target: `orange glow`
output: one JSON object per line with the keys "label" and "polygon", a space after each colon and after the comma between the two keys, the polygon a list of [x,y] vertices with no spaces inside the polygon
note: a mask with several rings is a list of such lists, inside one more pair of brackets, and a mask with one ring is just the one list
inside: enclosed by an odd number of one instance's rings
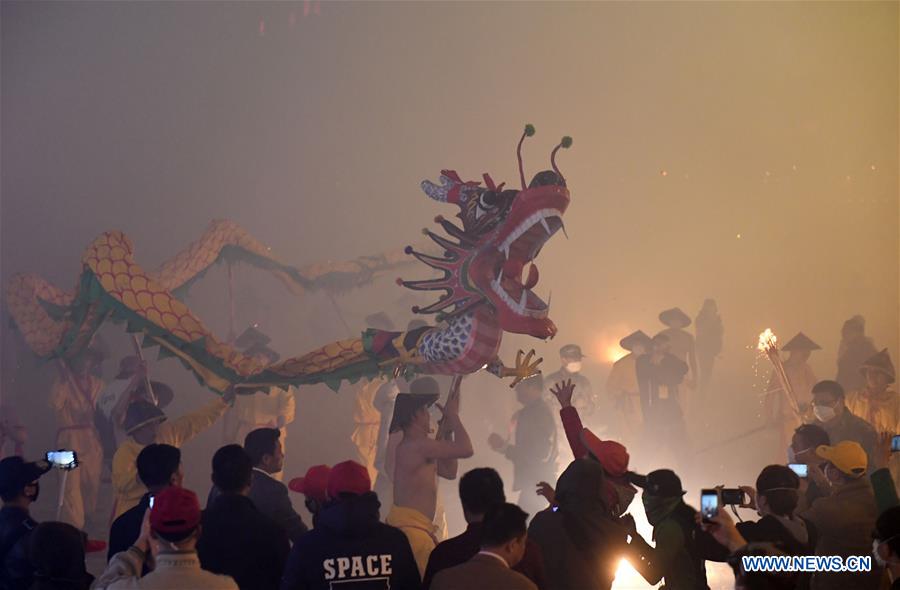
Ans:
{"label": "orange glow", "polygon": [[627,355],[629,353],[618,345],[621,339],[634,331],[634,329],[624,323],[617,323],[594,333],[591,338],[590,356],[594,361],[602,363],[611,364]]}

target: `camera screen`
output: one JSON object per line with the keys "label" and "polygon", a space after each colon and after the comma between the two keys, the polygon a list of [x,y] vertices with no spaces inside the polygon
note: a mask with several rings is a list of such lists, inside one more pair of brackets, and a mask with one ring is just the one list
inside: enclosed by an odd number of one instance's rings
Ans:
{"label": "camera screen", "polygon": [[891,448],[891,452],[896,452],[900,451],[900,435],[896,435],[892,437]]}
{"label": "camera screen", "polygon": [[704,490],[701,494],[701,513],[704,518],[713,518],[718,512],[718,493],[714,490]]}
{"label": "camera screen", "polygon": [[77,466],[76,452],[69,450],[59,450],[57,451],[48,451],[46,454],[46,460],[54,466],[63,469],[71,469]]}
{"label": "camera screen", "polygon": [[793,463],[788,466],[798,477],[804,478],[808,477],[808,465],[802,464]]}

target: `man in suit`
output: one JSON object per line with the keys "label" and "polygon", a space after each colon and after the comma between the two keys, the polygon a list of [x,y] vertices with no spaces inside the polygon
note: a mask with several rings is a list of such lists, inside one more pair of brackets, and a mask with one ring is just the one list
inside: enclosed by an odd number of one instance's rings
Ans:
{"label": "man in suit", "polygon": [[441,571],[435,577],[431,589],[436,590],[492,590],[500,588],[507,590],[537,590],[536,585],[523,575],[511,569],[521,560],[524,555],[527,537],[526,522],[528,515],[516,505],[504,503],[488,514],[483,525],[481,551],[464,564]]}
{"label": "man in suit", "polygon": [[196,546],[202,569],[233,577],[241,590],[274,590],[278,588],[290,548],[287,534],[277,525],[259,511],[248,497],[252,478],[252,462],[244,449],[237,445],[226,445],[215,453],[212,460],[212,481],[220,492],[203,513],[202,524],[203,533]]}
{"label": "man in suit", "polygon": [[282,444],[280,440],[280,430],[273,428],[258,428],[247,435],[244,442],[244,449],[250,457],[253,467],[249,496],[258,510],[268,517],[286,532],[293,542],[308,530],[301,517],[294,509],[288,494],[288,488],[281,482],[272,476],[283,471],[284,457]]}

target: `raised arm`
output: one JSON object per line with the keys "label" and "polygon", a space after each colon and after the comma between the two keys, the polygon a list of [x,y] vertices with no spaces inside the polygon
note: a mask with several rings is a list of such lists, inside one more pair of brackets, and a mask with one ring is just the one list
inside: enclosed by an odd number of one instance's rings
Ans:
{"label": "raised arm", "polygon": [[583,458],[587,453],[587,449],[581,441],[581,434],[583,430],[583,425],[577,410],[571,403],[575,387],[571,380],[566,380],[557,384],[549,390],[557,399],[561,405],[560,414],[565,433],[571,449],[575,458]]}
{"label": "raised arm", "polygon": [[475,453],[469,436],[461,422],[458,414],[445,412],[444,419],[453,435],[453,440],[436,440],[426,439],[421,442],[420,451],[425,459],[442,460],[468,458]]}
{"label": "raised arm", "polygon": [[684,537],[679,527],[672,522],[656,528],[655,535],[656,547],[651,547],[637,532],[631,532],[632,539],[626,551],[626,557],[633,566],[649,584],[653,585],[658,583],[663,577],[673,560],[677,558],[679,551],[684,545]]}
{"label": "raised arm", "polygon": [[[450,480],[456,479],[458,472],[458,459],[446,459],[437,462],[437,473],[439,477]],[[448,406],[452,404],[455,409],[455,413],[458,415],[460,404],[460,388],[462,376],[457,374],[453,379],[448,393],[447,402]],[[435,439],[438,440],[450,440],[454,438],[453,434],[450,430],[447,421],[441,421]]]}

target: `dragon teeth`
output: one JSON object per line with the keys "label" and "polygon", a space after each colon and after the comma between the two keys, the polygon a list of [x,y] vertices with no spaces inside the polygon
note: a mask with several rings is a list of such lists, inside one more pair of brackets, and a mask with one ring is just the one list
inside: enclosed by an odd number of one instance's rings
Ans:
{"label": "dragon teeth", "polygon": [[540,222],[547,233],[550,234],[551,232],[550,228],[547,222],[545,217],[541,217]]}

